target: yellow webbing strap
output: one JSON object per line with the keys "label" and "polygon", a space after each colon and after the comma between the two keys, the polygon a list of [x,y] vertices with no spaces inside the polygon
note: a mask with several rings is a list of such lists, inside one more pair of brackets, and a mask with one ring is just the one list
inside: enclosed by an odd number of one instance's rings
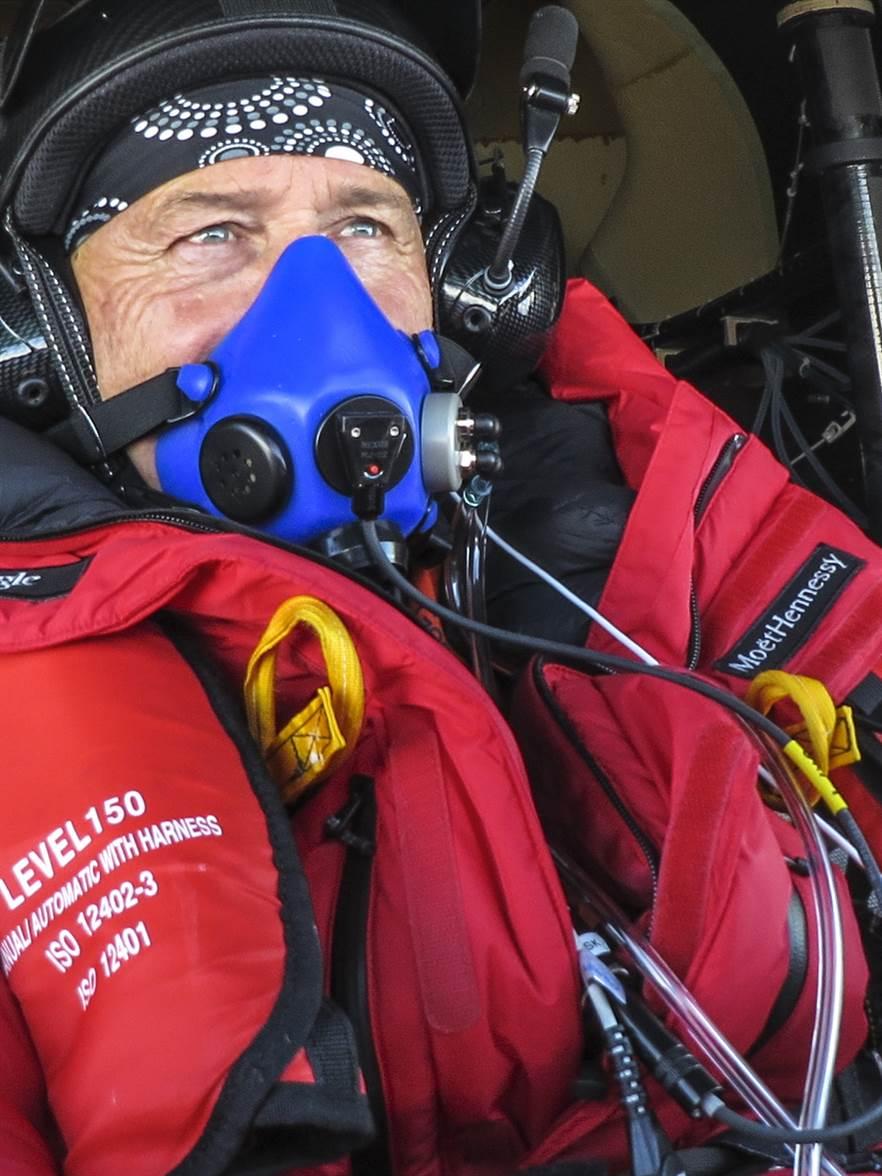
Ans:
{"label": "yellow webbing strap", "polygon": [[[276,611],[248,662],[244,686],[245,703],[249,726],[286,801],[292,801],[339,766],[353,750],[361,730],[364,711],[364,685],[360,661],[348,630],[334,611],[314,597],[298,596],[285,601]],[[302,623],[309,627],[319,639],[328,677],[328,685],[320,687],[311,701],[278,731],[276,725],[275,675],[278,646]]]}
{"label": "yellow webbing strap", "polygon": [[748,703],[764,714],[768,714],[776,704],[786,699],[792,702],[801,714],[803,722],[784,729],[794,738],[783,750],[813,786],[814,792],[808,798],[815,804],[819,796],[834,814],[847,806],[828,777],[829,771],[856,762],[860,758],[851,709],[847,706],[836,708],[824,684],[816,679],[779,671],[765,671],[755,678],[746,694]]}

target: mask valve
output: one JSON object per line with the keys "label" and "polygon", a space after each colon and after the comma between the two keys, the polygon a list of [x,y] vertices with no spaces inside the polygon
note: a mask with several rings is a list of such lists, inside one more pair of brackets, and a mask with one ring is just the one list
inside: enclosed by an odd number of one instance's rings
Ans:
{"label": "mask valve", "polygon": [[208,430],[202,443],[199,456],[199,468],[203,484],[214,506],[223,514],[246,524],[259,521],[274,514],[289,498],[293,483],[293,472],[289,451],[277,433],[262,420],[246,416],[232,416],[219,421]]}
{"label": "mask valve", "polygon": [[370,396],[355,398],[340,405],[322,423],[316,441],[316,461],[321,474],[333,488],[350,497],[353,513],[361,519],[373,520],[383,513],[386,491],[399,484],[413,462],[414,445],[407,419],[392,402]]}

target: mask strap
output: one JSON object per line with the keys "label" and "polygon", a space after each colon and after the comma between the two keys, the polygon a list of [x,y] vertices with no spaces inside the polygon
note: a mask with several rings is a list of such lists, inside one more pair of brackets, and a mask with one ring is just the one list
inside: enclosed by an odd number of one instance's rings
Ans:
{"label": "mask strap", "polygon": [[123,449],[132,442],[165,425],[185,420],[202,410],[210,396],[201,401],[192,400],[181,391],[176,382],[179,369],[173,368],[124,392],[93,405],[77,404],[65,420],[46,431],[47,438],[82,464],[92,465]]}

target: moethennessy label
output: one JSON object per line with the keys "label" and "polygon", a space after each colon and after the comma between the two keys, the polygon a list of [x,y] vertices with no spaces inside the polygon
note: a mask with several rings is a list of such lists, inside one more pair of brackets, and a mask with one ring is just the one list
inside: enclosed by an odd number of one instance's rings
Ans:
{"label": "moethennessy label", "polygon": [[856,572],[865,566],[865,561],[846,552],[826,545],[819,545],[783,590],[732,649],[715,663],[715,667],[726,673],[751,678],[763,670],[778,668],[786,663],[814,630]]}

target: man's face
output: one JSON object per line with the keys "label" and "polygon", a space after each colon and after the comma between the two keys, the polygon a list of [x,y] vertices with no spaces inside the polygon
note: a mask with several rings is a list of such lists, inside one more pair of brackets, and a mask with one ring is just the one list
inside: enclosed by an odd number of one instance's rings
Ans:
{"label": "man's face", "polygon": [[[99,384],[105,399],[173,366],[204,360],[245,313],[286,246],[300,236],[318,234],[330,238],[341,248],[371,295],[396,327],[410,334],[432,326],[432,306],[419,225],[405,191],[394,181],[366,166],[339,160],[301,156],[272,156],[229,161],[183,175],[138,200],[87,239],[71,259],[90,325]],[[158,489],[153,439],[147,438],[129,447],[134,462],[149,484]]]}

